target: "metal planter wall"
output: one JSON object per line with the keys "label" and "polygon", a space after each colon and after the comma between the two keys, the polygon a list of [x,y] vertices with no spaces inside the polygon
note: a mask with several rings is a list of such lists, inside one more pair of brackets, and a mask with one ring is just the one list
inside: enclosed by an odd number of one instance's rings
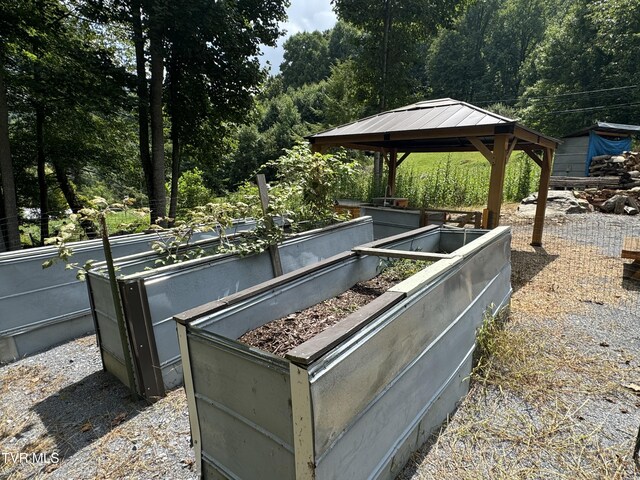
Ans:
{"label": "metal planter wall", "polygon": [[[43,271],[42,263],[56,255],[56,247],[39,247],[25,250],[0,253],[0,362],[8,362],[50,347],[94,330],[86,286],[75,278],[75,271],[65,269],[61,262]],[[123,257],[150,250],[151,243],[159,237],[155,234],[135,234],[113,237],[111,243],[114,257]],[[103,260],[104,256],[101,239],[71,243],[74,252],[73,261],[82,264],[88,260]],[[231,234],[255,228],[255,221],[237,221],[226,233]],[[214,231],[196,234],[195,240],[205,242],[218,239]]]}
{"label": "metal planter wall", "polygon": [[440,252],[458,243],[459,249],[396,286],[334,326],[292,350],[282,358],[234,341],[246,331],[340,293],[357,282],[375,276],[378,258],[349,252],[211,304],[176,316],[196,459],[204,478],[275,479],[394,478],[409,457],[447,417],[467,391],[476,333],[487,308],[495,312],[508,307],[510,298],[510,229],[502,227],[480,236],[439,227],[429,227],[366,247]]}
{"label": "metal planter wall", "polygon": [[[468,212],[448,210],[415,210],[394,208],[370,205],[360,205],[360,211],[361,215],[372,216],[374,223],[374,238],[379,239],[428,225],[442,225],[448,222],[461,223],[457,226],[462,226],[466,224],[470,224],[480,229],[481,212]],[[456,215],[457,220],[452,220],[450,215]]]}
{"label": "metal planter wall", "polygon": [[[213,301],[273,278],[274,274],[269,252],[243,257],[228,254],[193,260],[152,270],[142,270],[151,263],[151,258],[135,257],[120,262],[124,275],[117,280],[123,304],[123,311],[129,340],[128,351],[135,371],[138,393],[150,400],[164,395],[165,391],[182,383],[181,361],[173,315],[209,301]],[[373,224],[370,218],[364,217],[337,225],[293,236],[278,246],[283,272],[287,273],[337,254],[373,238]],[[117,325],[116,313],[107,275],[95,270],[88,275],[88,285],[104,368],[127,384],[123,350]]]}

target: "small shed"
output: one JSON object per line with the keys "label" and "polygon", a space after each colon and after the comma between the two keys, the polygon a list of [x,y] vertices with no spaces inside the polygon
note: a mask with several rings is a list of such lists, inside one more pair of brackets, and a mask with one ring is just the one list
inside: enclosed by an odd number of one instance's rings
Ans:
{"label": "small shed", "polygon": [[562,138],[562,143],[556,151],[552,175],[557,176],[582,177],[589,176],[589,167],[594,156],[605,155],[616,155],[631,149],[631,136],[640,134],[640,126],[601,122],[597,122],[591,126],[568,135]]}
{"label": "small shed", "polygon": [[514,149],[528,154],[541,169],[538,201],[533,232],[532,245],[541,245],[543,227],[553,154],[560,141],[532,130],[514,120],[455,99],[444,98],[420,102],[384,112],[307,137],[314,151],[323,152],[332,147],[339,147],[380,152],[386,161],[388,169],[388,195],[394,197],[397,167],[413,152],[444,152],[479,151],[491,163],[491,171],[486,213],[483,219],[483,227],[490,228],[498,227],[503,194],[506,165]]}

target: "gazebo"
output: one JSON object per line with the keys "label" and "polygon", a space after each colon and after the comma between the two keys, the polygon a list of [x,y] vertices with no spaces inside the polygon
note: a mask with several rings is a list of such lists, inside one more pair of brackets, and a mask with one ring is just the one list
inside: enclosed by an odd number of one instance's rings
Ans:
{"label": "gazebo", "polygon": [[530,129],[513,120],[458,100],[446,98],[420,102],[384,112],[324,131],[307,137],[314,151],[323,153],[332,146],[380,152],[388,166],[388,196],[395,196],[396,170],[412,152],[444,152],[479,151],[491,164],[490,184],[487,205],[482,225],[489,229],[498,226],[502,201],[506,165],[513,150],[524,151],[541,169],[538,197],[532,241],[532,245],[541,246],[544,219],[553,155],[560,141]]}

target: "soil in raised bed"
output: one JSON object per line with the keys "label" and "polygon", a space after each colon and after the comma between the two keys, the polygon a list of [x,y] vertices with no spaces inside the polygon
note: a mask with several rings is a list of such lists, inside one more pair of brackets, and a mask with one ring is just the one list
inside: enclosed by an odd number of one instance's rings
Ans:
{"label": "soil in raised bed", "polygon": [[285,317],[275,320],[244,334],[238,340],[246,344],[274,354],[283,356],[286,352],[296,347],[335,324],[382,294],[401,281],[427,266],[431,262],[403,260],[394,263],[373,279],[355,284],[352,288],[333,298],[326,300],[304,310],[293,313]]}

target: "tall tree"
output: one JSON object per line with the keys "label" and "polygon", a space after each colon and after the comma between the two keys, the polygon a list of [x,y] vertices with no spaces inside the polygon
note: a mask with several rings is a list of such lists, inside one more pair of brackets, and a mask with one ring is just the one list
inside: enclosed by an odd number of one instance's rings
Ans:
{"label": "tall tree", "polygon": [[0,11],[0,177],[1,183],[0,195],[1,205],[0,234],[4,244],[8,250],[20,248],[20,239],[18,225],[18,216],[17,201],[9,134],[9,109],[7,99],[7,89],[5,79],[5,69],[8,62],[10,45],[14,43],[21,32],[17,29],[18,19],[18,14],[15,3],[8,4],[2,1]]}
{"label": "tall tree", "polygon": [[363,50],[356,60],[364,81],[369,83],[375,96],[375,104],[370,105],[370,110],[381,111],[407,101],[415,92],[417,86],[412,74],[412,69],[420,58],[420,44],[436,33],[436,29],[440,26],[449,24],[458,14],[465,0],[384,0],[380,1],[362,0],[331,0],[339,17],[359,28],[365,33],[363,37]]}
{"label": "tall tree", "polygon": [[312,31],[314,32],[301,32],[293,35],[286,40],[283,46],[284,50],[283,59],[280,69],[285,88],[290,87],[297,88],[307,84],[316,83],[328,77],[332,60],[329,55],[329,32]]}
{"label": "tall tree", "polygon": [[207,2],[200,0],[182,0],[172,3],[167,11],[166,38],[169,48],[167,85],[168,109],[171,121],[172,155],[172,186],[170,216],[174,216],[176,209],[178,180],[181,169],[182,158],[185,152],[200,150],[195,144],[214,146],[206,137],[212,133],[223,138],[230,123],[239,123],[245,120],[258,92],[258,86],[266,79],[266,73],[260,66],[258,59],[261,45],[273,45],[282,32],[278,24],[285,19],[285,8],[289,3],[284,0],[272,0],[265,3],[247,0],[234,2]]}
{"label": "tall tree", "polygon": [[470,5],[451,29],[442,29],[431,44],[427,61],[428,71],[428,78],[432,94],[437,97],[451,97],[461,100],[472,102],[483,96],[488,88],[493,92],[495,88],[495,81],[487,77],[488,68],[491,61],[485,54],[484,49],[487,43],[490,27],[494,23],[500,0],[480,0]]}
{"label": "tall tree", "polygon": [[[148,3],[147,9],[149,17],[150,81],[149,109],[150,115],[151,139],[152,189],[153,197],[150,197],[149,202],[152,223],[164,218],[167,214],[166,205],[165,180],[164,121],[163,110],[163,95],[165,52],[164,39],[165,41],[166,7],[163,0],[154,0]],[[165,220],[158,221],[162,224],[166,224]]]}
{"label": "tall tree", "polygon": [[640,38],[636,33],[640,27],[640,7],[634,2],[619,0],[602,4],[585,0],[576,0],[564,18],[556,25],[549,28],[544,40],[535,51],[527,66],[527,87],[521,101],[526,121],[533,126],[554,135],[562,135],[589,125],[598,120],[635,124],[640,123],[638,108],[640,101],[640,89],[634,80],[640,73],[636,52],[640,49]]}

